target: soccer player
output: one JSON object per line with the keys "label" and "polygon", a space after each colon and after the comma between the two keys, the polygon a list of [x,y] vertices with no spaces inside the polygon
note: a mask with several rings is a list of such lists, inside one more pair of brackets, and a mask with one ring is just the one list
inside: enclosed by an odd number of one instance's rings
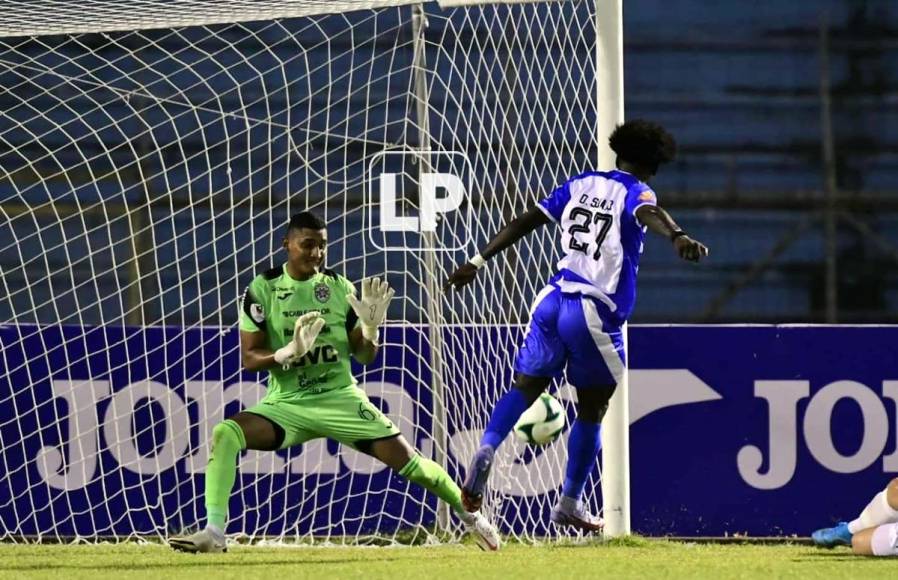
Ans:
{"label": "soccer player", "polygon": [[611,149],[617,154],[615,170],[587,172],[568,179],[538,204],[506,225],[480,252],[450,275],[445,288],[469,285],[485,262],[535,229],[553,221],[560,226],[562,256],[556,272],[532,303],[530,323],[514,363],[514,386],[497,402],[461,487],[466,508],[473,511],[479,509],[496,450],[521,415],[566,367],[567,381],[577,389],[577,417],[569,434],[566,472],[561,496],[550,517],[554,523],[597,532],[604,522],[585,508],[581,499],[587,479],[597,461],[600,444],[600,422],[626,367],[621,328],[633,309],[636,292],[636,276],[646,228],[669,239],[680,258],[695,262],[708,254],[707,247],[690,237],[657,203],[656,195],[647,183],[656,173],[660,165],[673,159],[676,147],[673,137],[659,125],[642,120],[632,120],[617,127],[609,138]]}
{"label": "soccer player", "polygon": [[291,217],[283,243],[287,256],[286,263],[256,276],[243,296],[239,317],[242,363],[248,371],[268,371],[267,393],[260,403],[217,424],[212,431],[212,450],[205,476],[206,528],[192,535],[169,540],[173,549],[191,552],[224,552],[228,500],[235,480],[238,454],[245,449],[272,451],[294,446],[324,436],[377,458],[405,478],[435,494],[453,508],[481,548],[495,551],[499,546],[498,532],[482,514],[464,510],[460,489],[440,465],[416,453],[393,422],[372,404],[351,373],[350,354],[363,364],[374,362],[378,352],[378,334],[394,291],[376,277],[363,280],[360,299],[351,281],[324,267],[327,241],[326,223],[307,211]]}
{"label": "soccer player", "polygon": [[829,548],[842,545],[851,545],[854,553],[858,555],[898,556],[898,478],[891,480],[885,489],[875,495],[857,518],[850,522],[840,522],[836,526],[815,531],[812,535],[813,542],[819,546]]}

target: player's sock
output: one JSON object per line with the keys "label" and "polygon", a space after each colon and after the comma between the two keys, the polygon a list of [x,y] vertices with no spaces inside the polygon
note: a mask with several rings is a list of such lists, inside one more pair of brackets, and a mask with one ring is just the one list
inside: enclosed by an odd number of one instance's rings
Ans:
{"label": "player's sock", "polygon": [[490,417],[487,427],[480,441],[480,447],[487,446],[496,449],[508,435],[520,416],[533,402],[528,400],[524,392],[516,388],[512,388],[497,402]]}
{"label": "player's sock", "polygon": [[884,524],[898,522],[898,510],[889,505],[887,495],[888,488],[876,495],[861,513],[859,517],[848,524],[849,531],[853,534],[865,529],[877,527]]}
{"label": "player's sock", "polygon": [[562,490],[562,495],[575,500],[579,500],[583,492],[586,482],[596,463],[601,443],[600,432],[600,424],[576,419],[571,430],[568,442],[568,456],[565,479]]}
{"label": "player's sock", "polygon": [[467,513],[462,505],[461,490],[444,469],[438,464],[422,456],[415,454],[403,468],[399,471],[399,475],[423,487],[436,495],[450,506],[467,524],[472,515]]}
{"label": "player's sock", "polygon": [[212,448],[205,476],[205,503],[207,514],[207,525],[213,532],[218,531],[222,534],[225,529],[227,515],[228,501],[235,481],[237,468],[237,454],[247,446],[241,427],[233,420],[225,420],[215,426],[212,432]]}

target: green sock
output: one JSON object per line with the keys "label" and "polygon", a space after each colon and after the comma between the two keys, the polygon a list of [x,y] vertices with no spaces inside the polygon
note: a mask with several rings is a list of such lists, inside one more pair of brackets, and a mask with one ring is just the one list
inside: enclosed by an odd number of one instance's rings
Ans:
{"label": "green sock", "polygon": [[215,426],[212,432],[212,449],[205,476],[205,505],[207,513],[207,524],[213,526],[224,532],[226,522],[229,497],[235,481],[237,468],[237,454],[246,447],[245,437],[239,425],[231,420],[225,420]]}
{"label": "green sock", "polygon": [[409,461],[399,472],[400,476],[423,487],[436,495],[450,506],[464,521],[468,521],[471,517],[464,509],[461,496],[461,490],[441,466],[431,460],[416,454]]}

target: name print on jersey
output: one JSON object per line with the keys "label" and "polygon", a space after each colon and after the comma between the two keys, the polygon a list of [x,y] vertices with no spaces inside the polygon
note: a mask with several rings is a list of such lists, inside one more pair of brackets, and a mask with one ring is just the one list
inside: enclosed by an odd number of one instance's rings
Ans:
{"label": "name print on jersey", "polygon": [[582,194],[579,201],[583,205],[589,204],[589,207],[608,211],[613,211],[614,199],[609,199],[594,197],[590,198],[589,194]]}

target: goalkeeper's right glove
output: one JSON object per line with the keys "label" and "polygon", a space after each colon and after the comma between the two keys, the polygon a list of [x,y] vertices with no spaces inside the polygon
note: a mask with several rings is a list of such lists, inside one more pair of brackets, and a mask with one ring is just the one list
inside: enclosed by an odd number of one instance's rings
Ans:
{"label": "goalkeeper's right glove", "polygon": [[294,328],[293,339],[287,344],[274,352],[274,360],[286,370],[290,368],[295,362],[306,354],[312,347],[325,322],[319,311],[312,311],[297,318]]}

